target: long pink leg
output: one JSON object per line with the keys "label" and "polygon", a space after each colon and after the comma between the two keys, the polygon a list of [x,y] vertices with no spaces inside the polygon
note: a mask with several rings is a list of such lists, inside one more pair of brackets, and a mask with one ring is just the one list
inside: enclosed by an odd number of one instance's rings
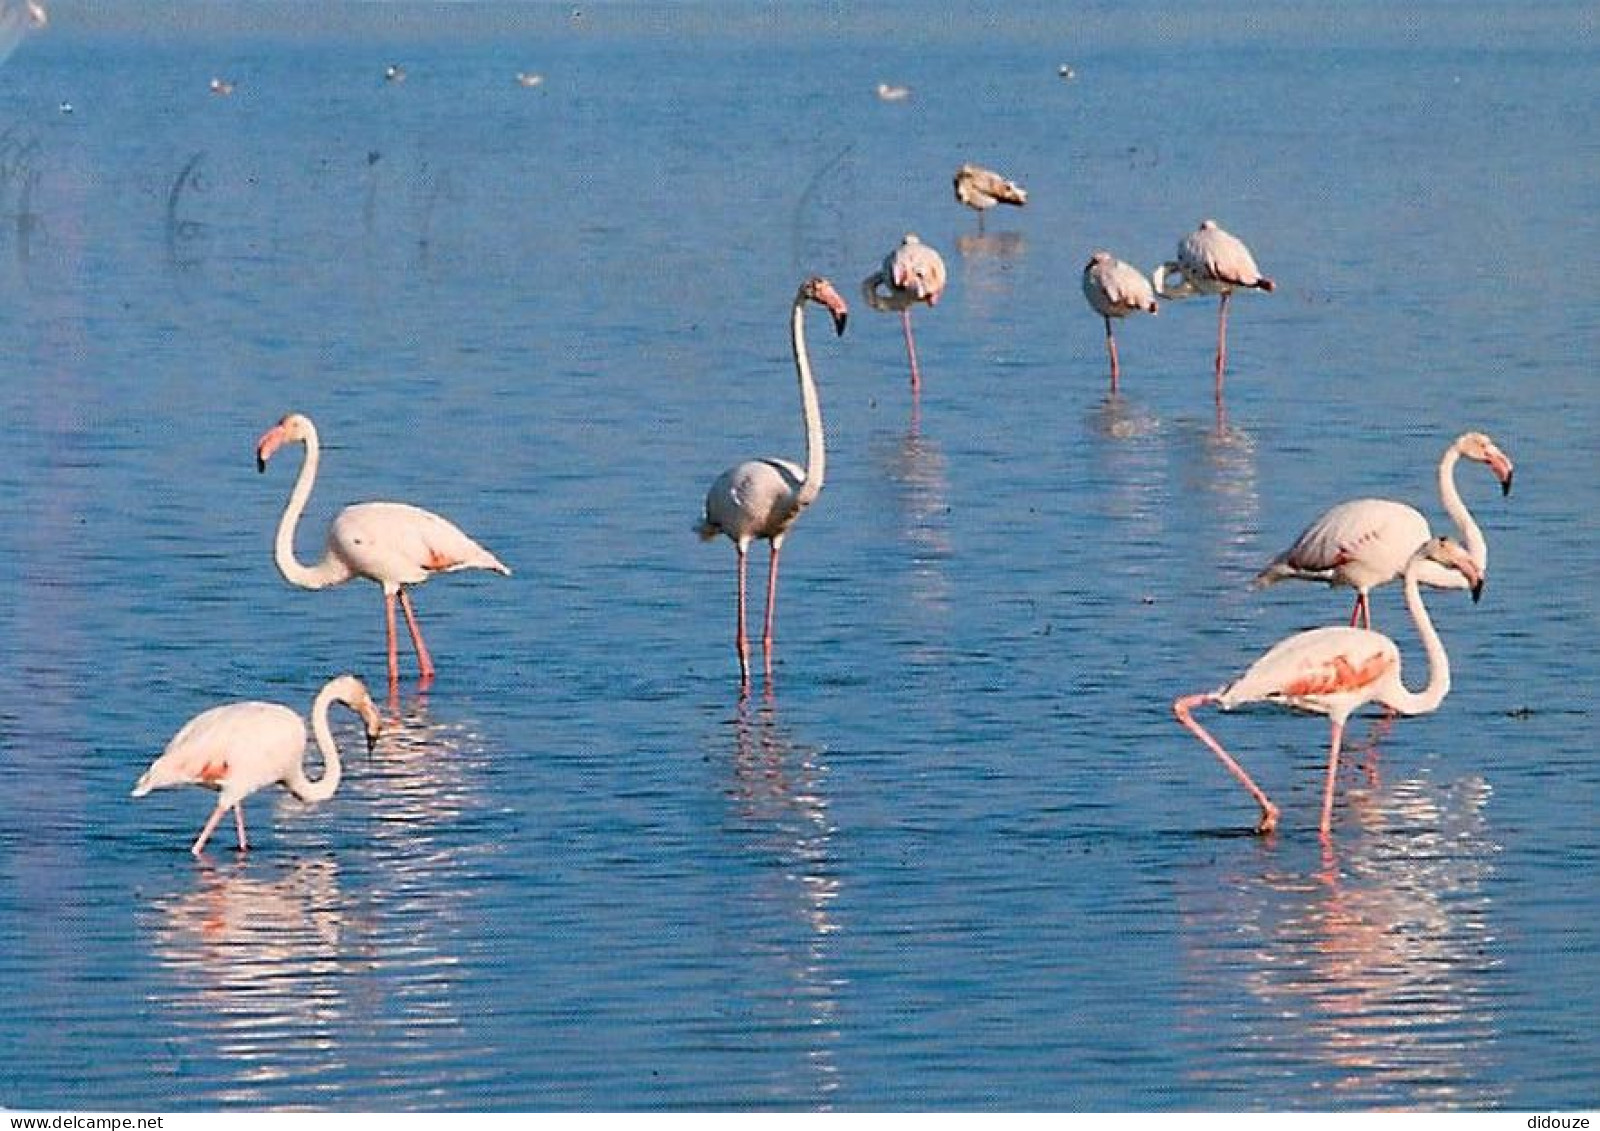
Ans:
{"label": "long pink leg", "polygon": [[238,839],[238,847],[241,852],[247,852],[249,848],[242,813],[242,802],[233,805]]}
{"label": "long pink leg", "polygon": [[1110,359],[1111,372],[1110,377],[1110,391],[1114,396],[1117,392],[1120,372],[1118,354],[1113,332],[1111,318],[1105,316],[1106,341]]}
{"label": "long pink leg", "polygon": [[200,856],[204,846],[212,834],[228,806],[219,804],[211,814],[191,848],[191,853],[196,857]]}
{"label": "long pink leg", "polygon": [[1223,748],[1190,714],[1191,708],[1218,701],[1217,693],[1200,693],[1179,698],[1173,705],[1173,711],[1178,720],[1198,738],[1218,757],[1233,776],[1243,784],[1261,808],[1262,816],[1255,831],[1264,834],[1274,831],[1278,818],[1278,809],[1242,768]]}
{"label": "long pink leg", "polygon": [[1218,334],[1215,373],[1215,397],[1220,404],[1222,398],[1223,380],[1227,357],[1226,342],[1228,309],[1231,292],[1225,291],[1221,297],[1219,308]]}
{"label": "long pink leg", "polygon": [[920,390],[920,374],[911,323],[910,307],[902,310],[903,331],[911,369],[911,387],[914,393]]}
{"label": "long pink leg", "polygon": [[1320,829],[1321,836],[1325,839],[1330,835],[1333,803],[1339,763],[1343,726],[1339,720],[1333,720],[1331,746],[1324,791]]}
{"label": "long pink leg", "polygon": [[737,564],[737,605],[736,648],[738,653],[742,686],[749,686],[749,647],[746,626],[747,586],[747,544],[736,542]]}
{"label": "long pink leg", "polygon": [[398,665],[395,605],[395,594],[386,591],[384,595],[385,607],[386,636],[388,675],[391,692],[397,691],[398,685]]}
{"label": "long pink leg", "polygon": [[408,591],[402,587],[399,592],[400,603],[404,613],[418,661],[421,680],[425,682],[432,679],[435,674],[435,668],[422,637],[420,629]]}
{"label": "long pink leg", "polygon": [[774,637],[775,608],[781,540],[773,540],[769,562],[767,593],[763,637],[764,675],[771,680]]}

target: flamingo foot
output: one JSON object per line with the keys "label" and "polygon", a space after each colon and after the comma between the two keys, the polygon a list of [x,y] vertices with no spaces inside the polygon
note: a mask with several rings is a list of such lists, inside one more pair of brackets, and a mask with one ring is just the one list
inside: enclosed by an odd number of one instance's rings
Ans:
{"label": "flamingo foot", "polygon": [[1269,835],[1275,832],[1279,818],[1279,809],[1269,802],[1263,809],[1261,818],[1255,827],[1255,833],[1259,835]]}

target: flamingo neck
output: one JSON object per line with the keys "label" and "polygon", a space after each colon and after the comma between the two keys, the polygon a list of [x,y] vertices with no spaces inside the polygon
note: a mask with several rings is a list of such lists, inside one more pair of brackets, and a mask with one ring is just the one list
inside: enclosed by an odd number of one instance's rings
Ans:
{"label": "flamingo neck", "polygon": [[342,779],[342,765],[329,722],[329,709],[333,702],[343,700],[336,686],[331,684],[324,687],[315,700],[312,711],[312,728],[315,741],[324,763],[323,773],[315,782],[306,777],[303,765],[297,762],[286,781],[287,788],[300,800],[310,803],[325,801],[333,796]]}
{"label": "flamingo neck", "polygon": [[1452,445],[1443,456],[1438,467],[1439,489],[1444,508],[1458,529],[1464,547],[1481,572],[1487,568],[1487,545],[1482,533],[1459,493],[1455,481],[1455,469],[1460,457],[1460,451],[1456,445]]}
{"label": "flamingo neck", "polygon": [[822,489],[826,467],[825,439],[818,392],[812,372],[804,332],[806,298],[797,294],[791,317],[792,345],[800,391],[802,412],[806,437],[806,461],[804,478],[795,498],[795,510],[803,509],[815,499]]}
{"label": "flamingo neck", "polygon": [[297,526],[310,497],[320,462],[320,443],[315,431],[311,429],[305,437],[305,457],[276,531],[274,550],[275,563],[285,579],[296,586],[309,589],[318,589],[337,584],[349,578],[350,572],[333,554],[326,554],[321,562],[313,566],[304,565],[295,556],[294,537]]}
{"label": "flamingo neck", "polygon": [[1430,559],[1415,558],[1408,566],[1404,576],[1405,601],[1422,641],[1429,664],[1429,680],[1420,692],[1411,692],[1397,677],[1394,690],[1382,701],[1401,714],[1412,715],[1429,713],[1437,709],[1449,692],[1451,685],[1451,676],[1448,656],[1423,602],[1419,585],[1422,564]]}

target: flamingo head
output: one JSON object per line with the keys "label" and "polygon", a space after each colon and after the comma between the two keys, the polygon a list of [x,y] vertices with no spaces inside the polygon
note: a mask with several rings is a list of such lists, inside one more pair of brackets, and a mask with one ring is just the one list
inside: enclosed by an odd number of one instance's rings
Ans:
{"label": "flamingo head", "polygon": [[1432,539],[1420,547],[1414,557],[1424,557],[1459,573],[1467,579],[1474,604],[1480,600],[1485,580],[1482,570],[1471,557],[1463,546],[1448,536],[1440,536]]}
{"label": "flamingo head", "polygon": [[1514,468],[1513,462],[1486,434],[1479,432],[1468,432],[1458,438],[1454,445],[1463,457],[1487,464],[1500,483],[1503,495],[1508,495],[1511,490]]}
{"label": "flamingo head", "polygon": [[1096,250],[1092,254],[1089,260],[1085,265],[1084,270],[1087,271],[1099,265],[1106,265],[1112,262],[1112,254],[1105,250]]}
{"label": "flamingo head", "polygon": [[286,443],[305,442],[316,437],[315,427],[308,418],[298,413],[291,413],[261,436],[257,445],[257,470],[264,473],[268,461],[275,452]]}
{"label": "flamingo head", "polygon": [[359,715],[363,722],[368,752],[373,750],[382,732],[383,726],[381,715],[364,682],[357,676],[346,674],[333,681],[335,696]]}
{"label": "flamingo head", "polygon": [[837,335],[842,335],[845,329],[848,317],[848,306],[830,281],[820,276],[813,276],[803,283],[800,292],[800,297],[823,306],[829,311]]}

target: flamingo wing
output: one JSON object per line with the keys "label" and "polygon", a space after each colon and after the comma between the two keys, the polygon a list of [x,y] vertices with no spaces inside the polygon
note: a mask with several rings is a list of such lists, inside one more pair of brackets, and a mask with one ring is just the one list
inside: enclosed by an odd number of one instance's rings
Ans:
{"label": "flamingo wing", "polygon": [[1262,586],[1289,576],[1361,587],[1383,584],[1400,575],[1413,552],[1432,536],[1426,518],[1414,508],[1392,500],[1368,498],[1345,501],[1327,510],[1304,529],[1291,546],[1273,560],[1256,580]]}
{"label": "flamingo wing", "polygon": [[1276,644],[1222,692],[1219,701],[1226,710],[1245,703],[1265,700],[1325,713],[1337,702],[1358,703],[1372,699],[1388,676],[1399,672],[1399,651],[1388,637],[1366,629],[1344,626],[1331,626],[1298,633]]}
{"label": "flamingo wing", "polygon": [[277,704],[252,701],[216,706],[194,717],[182,727],[139,780],[132,795],[142,796],[151,790],[191,784],[231,791],[241,796],[281,778],[286,769],[303,755],[307,736],[303,720],[291,709]]}
{"label": "flamingo wing", "polygon": [[436,573],[478,568],[509,575],[510,569],[446,518],[407,503],[373,502],[346,507],[336,518],[329,532],[329,549],[348,563],[355,571],[386,584],[418,584]]}
{"label": "flamingo wing", "polygon": [[1208,221],[1182,241],[1179,250],[1179,262],[1183,271],[1195,281],[1207,281],[1224,286],[1257,287],[1267,283],[1246,245],[1236,237],[1220,228],[1212,221]]}

